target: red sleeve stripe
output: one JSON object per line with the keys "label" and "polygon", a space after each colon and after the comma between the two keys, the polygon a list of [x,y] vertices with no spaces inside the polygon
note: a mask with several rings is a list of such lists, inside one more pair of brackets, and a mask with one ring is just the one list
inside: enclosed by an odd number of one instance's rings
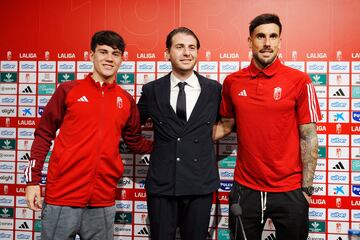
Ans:
{"label": "red sleeve stripe", "polygon": [[25,170],[25,178],[26,182],[31,182],[32,180],[32,169],[35,165],[35,162],[37,161],[33,160],[29,160],[29,163]]}
{"label": "red sleeve stripe", "polygon": [[310,119],[311,122],[315,122],[319,121],[319,119],[317,111],[316,96],[314,86],[310,83],[307,84],[308,103],[309,107]]}

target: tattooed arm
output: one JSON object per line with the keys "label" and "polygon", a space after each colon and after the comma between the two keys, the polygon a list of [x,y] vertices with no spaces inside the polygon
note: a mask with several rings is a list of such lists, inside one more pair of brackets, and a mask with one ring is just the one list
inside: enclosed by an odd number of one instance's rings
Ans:
{"label": "tattooed arm", "polygon": [[[316,123],[310,123],[308,124],[304,124],[299,126],[300,136],[300,140],[301,156],[303,168],[303,174],[302,187],[308,187],[313,185],[313,179],[317,163],[318,153],[318,140],[316,130]],[[304,194],[308,201],[310,201],[310,197]]]}

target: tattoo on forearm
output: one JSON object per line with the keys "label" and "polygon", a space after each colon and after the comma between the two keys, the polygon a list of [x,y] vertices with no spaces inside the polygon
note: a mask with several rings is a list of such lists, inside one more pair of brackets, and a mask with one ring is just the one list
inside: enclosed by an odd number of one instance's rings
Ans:
{"label": "tattoo on forearm", "polygon": [[312,186],[318,157],[318,140],[316,132],[316,125],[317,124],[313,123],[308,124],[300,125],[299,130],[300,128],[300,141],[301,155],[303,167],[303,177],[302,186],[306,187],[307,186]]}

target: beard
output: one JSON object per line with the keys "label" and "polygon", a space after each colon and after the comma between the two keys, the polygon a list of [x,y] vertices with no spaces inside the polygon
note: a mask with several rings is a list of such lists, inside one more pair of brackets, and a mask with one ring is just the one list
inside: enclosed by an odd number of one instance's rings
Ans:
{"label": "beard", "polygon": [[[263,68],[265,68],[270,65],[270,64],[274,62],[274,61],[277,56],[277,54],[270,58],[265,59],[260,57],[259,54],[260,53],[253,53],[253,57],[254,59],[257,63],[259,65]],[[259,52],[261,53],[263,51],[267,51],[264,49]]]}

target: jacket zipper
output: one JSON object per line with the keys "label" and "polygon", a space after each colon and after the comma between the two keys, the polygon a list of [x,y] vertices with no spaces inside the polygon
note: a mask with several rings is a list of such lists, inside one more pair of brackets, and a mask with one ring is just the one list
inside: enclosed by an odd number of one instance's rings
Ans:
{"label": "jacket zipper", "polygon": [[98,171],[98,165],[100,161],[101,149],[100,144],[101,146],[102,141],[102,137],[103,135],[101,125],[103,119],[104,113],[104,91],[102,86],[100,92],[101,90],[100,105],[100,110],[98,126],[98,132],[99,130],[98,139],[98,152],[96,158],[95,164],[93,172],[92,182],[91,193],[90,193],[88,201],[87,206],[89,206],[89,203],[92,198],[95,183],[96,179],[96,175]]}

